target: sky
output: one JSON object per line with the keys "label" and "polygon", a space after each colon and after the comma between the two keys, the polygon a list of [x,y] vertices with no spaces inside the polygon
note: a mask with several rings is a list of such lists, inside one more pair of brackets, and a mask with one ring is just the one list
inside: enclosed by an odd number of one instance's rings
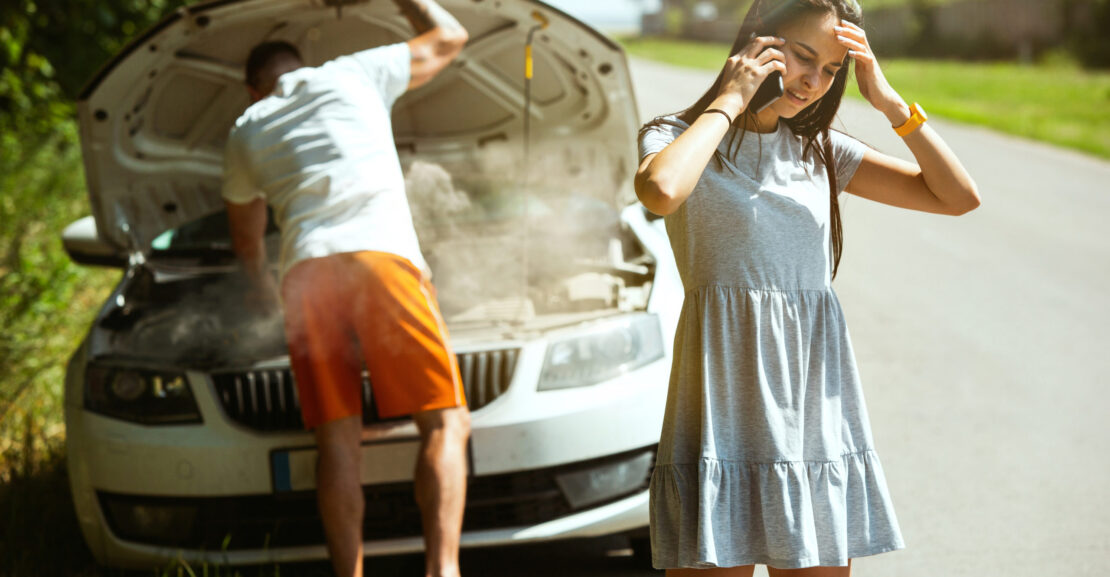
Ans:
{"label": "sky", "polygon": [[653,11],[658,10],[662,0],[542,0],[600,30],[639,28],[641,14],[645,11]]}

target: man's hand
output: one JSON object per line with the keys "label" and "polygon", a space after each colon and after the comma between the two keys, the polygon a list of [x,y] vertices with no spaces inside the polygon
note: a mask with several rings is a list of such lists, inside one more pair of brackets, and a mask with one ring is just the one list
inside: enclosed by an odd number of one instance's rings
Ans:
{"label": "man's hand", "polygon": [[449,65],[460,54],[468,39],[468,34],[455,18],[433,0],[393,0],[402,13],[410,22],[418,36],[408,42],[412,56],[409,89],[415,88],[428,82]]}
{"label": "man's hand", "polygon": [[465,34],[465,30],[454,17],[433,0],[393,0],[402,13],[409,21],[419,36],[436,28],[441,28],[445,31]]}
{"label": "man's hand", "polygon": [[246,305],[251,311],[264,316],[275,314],[281,311],[281,305],[280,290],[276,281],[271,275],[266,274],[260,277],[250,277],[250,286],[246,295]]}

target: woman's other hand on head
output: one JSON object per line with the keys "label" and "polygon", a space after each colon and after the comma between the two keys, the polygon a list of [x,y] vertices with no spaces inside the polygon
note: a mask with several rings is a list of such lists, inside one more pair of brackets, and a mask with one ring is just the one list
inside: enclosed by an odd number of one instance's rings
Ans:
{"label": "woman's other hand on head", "polygon": [[855,70],[857,82],[861,95],[873,106],[889,118],[896,118],[904,113],[905,117],[909,117],[908,108],[904,100],[891,86],[885,77],[870,46],[864,29],[850,22],[842,20],[834,29],[837,35],[838,42],[849,49],[848,56],[855,60]]}

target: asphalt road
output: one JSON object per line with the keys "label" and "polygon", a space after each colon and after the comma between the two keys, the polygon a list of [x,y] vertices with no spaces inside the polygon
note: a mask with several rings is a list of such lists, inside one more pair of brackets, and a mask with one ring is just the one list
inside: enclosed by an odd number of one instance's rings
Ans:
{"label": "asphalt road", "polygon": [[[843,304],[865,386],[874,434],[908,549],[854,562],[854,574],[910,577],[1104,575],[1110,570],[1110,213],[1110,162],[933,118],[929,120],[964,163],[980,187],[983,203],[978,210],[956,219],[890,208],[850,195],[842,203],[846,244],[835,288]],[[715,75],[633,60],[632,68],[643,119],[688,107],[711,83]],[[840,115],[843,130],[881,151],[912,160],[910,153],[880,114],[861,102],[844,101]]]}

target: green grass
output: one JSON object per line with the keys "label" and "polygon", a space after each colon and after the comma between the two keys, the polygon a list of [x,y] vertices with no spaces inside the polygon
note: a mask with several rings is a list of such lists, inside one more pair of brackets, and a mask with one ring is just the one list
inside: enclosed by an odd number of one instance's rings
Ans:
{"label": "green grass", "polygon": [[[1110,158],[1110,73],[1084,71],[1065,61],[1050,65],[1023,66],[1011,63],[980,63],[910,60],[880,61],[889,83],[908,101],[919,101],[930,115],[987,127],[1011,134],[1090,153],[1103,158]],[[729,45],[669,40],[632,38],[620,40],[630,55],[682,66],[719,71],[728,53]],[[847,90],[850,97],[861,98],[853,81]]]}

